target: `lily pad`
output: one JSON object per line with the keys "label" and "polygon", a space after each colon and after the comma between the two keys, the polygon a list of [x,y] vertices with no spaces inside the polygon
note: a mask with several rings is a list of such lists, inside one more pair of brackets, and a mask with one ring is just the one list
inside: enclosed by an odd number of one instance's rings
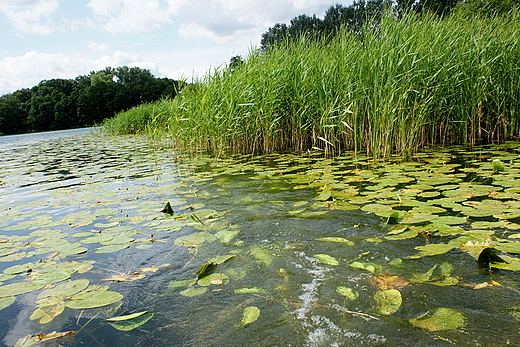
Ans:
{"label": "lily pad", "polygon": [[118,301],[122,299],[123,295],[117,292],[104,290],[95,290],[93,291],[88,291],[77,294],[73,296],[69,300],[65,302],[65,306],[69,308],[76,309],[86,309],[100,307],[108,305]]}
{"label": "lily pad", "polygon": [[336,289],[337,292],[342,295],[346,297],[346,299],[347,299],[351,301],[356,300],[359,296],[359,292],[358,292],[351,288],[343,286],[338,286]]}
{"label": "lily pad", "polygon": [[0,298],[0,311],[8,307],[16,301],[16,299],[14,296],[10,296],[8,297],[4,297]]}
{"label": "lily pad", "polygon": [[192,297],[196,296],[201,295],[207,292],[207,287],[191,287],[189,288],[184,290],[180,292],[181,295],[187,297]]}
{"label": "lily pad", "polygon": [[323,237],[316,240],[320,241],[329,242],[341,243],[346,246],[351,246],[355,244],[351,241],[341,237]]}
{"label": "lily pad", "polygon": [[54,296],[57,297],[68,297],[78,293],[82,291],[88,287],[89,283],[89,279],[80,279],[60,284],[53,288],[42,291],[38,296],[38,299]]}
{"label": "lily pad", "polygon": [[440,307],[429,311],[415,318],[408,320],[413,326],[431,331],[455,330],[461,327],[465,326],[465,318],[463,314],[453,309]]}
{"label": "lily pad", "polygon": [[240,325],[242,326],[250,324],[254,322],[259,318],[260,314],[260,309],[254,306],[250,306],[245,308],[243,312],[243,316]]}
{"label": "lily pad", "polygon": [[415,259],[426,256],[431,256],[436,255],[443,254],[453,249],[453,246],[451,245],[439,243],[440,244],[430,244],[428,245],[415,247],[415,249],[421,251],[417,254],[412,256],[407,257],[413,259]]}
{"label": "lily pad", "polygon": [[313,256],[318,259],[319,262],[323,264],[336,266],[339,265],[339,261],[335,258],[329,255],[325,254],[317,254]]}
{"label": "lily pad", "polygon": [[378,312],[384,315],[389,315],[394,313],[398,311],[402,304],[402,297],[400,291],[396,289],[390,289],[388,290],[379,291],[374,295],[374,299],[376,304],[376,308]]}
{"label": "lily pad", "polygon": [[60,302],[55,305],[42,307],[38,307],[32,314],[29,319],[32,320],[40,319],[39,324],[46,324],[50,322],[57,316],[61,314],[65,310],[65,306],[63,302]]}

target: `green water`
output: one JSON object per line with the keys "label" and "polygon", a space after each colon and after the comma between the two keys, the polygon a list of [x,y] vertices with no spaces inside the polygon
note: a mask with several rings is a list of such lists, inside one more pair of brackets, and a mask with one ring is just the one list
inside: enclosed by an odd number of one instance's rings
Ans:
{"label": "green water", "polygon": [[[424,153],[406,162],[398,158],[383,165],[373,165],[369,159],[346,154],[341,158],[325,159],[315,155],[279,155],[222,159],[177,157],[173,150],[151,149],[145,139],[130,137],[113,138],[93,135],[68,136],[60,138],[20,142],[0,148],[0,271],[5,272],[0,279],[0,303],[10,283],[40,283],[45,278],[46,286],[15,296],[15,302],[0,311],[0,340],[9,347],[31,334],[76,331],[70,337],[46,341],[67,346],[490,346],[520,345],[519,328],[520,306],[518,244],[520,159],[514,143],[499,147],[455,148]],[[88,279],[91,285],[105,285],[109,291],[123,294],[122,300],[98,308],[78,309],[67,307],[47,324],[31,318],[42,290],[77,279]],[[106,323],[106,318],[150,310],[154,317],[132,330],[123,332]],[[479,268],[476,259],[483,248],[494,248],[507,262],[488,269]],[[47,279],[44,272],[50,265],[70,264],[63,278]],[[196,271],[207,262],[218,263],[212,274],[197,281]],[[391,311],[377,299],[383,291],[397,293],[401,300],[390,302]],[[506,170],[493,173],[491,160],[500,158]],[[243,316],[251,308],[260,314],[243,325]],[[448,312],[448,318],[425,320],[437,312]],[[27,264],[29,270],[13,274],[13,266]],[[172,205],[174,215],[161,212],[167,201]],[[397,220],[388,221],[393,211]],[[62,298],[66,306],[71,298]],[[76,271],[84,265],[87,271]]]}

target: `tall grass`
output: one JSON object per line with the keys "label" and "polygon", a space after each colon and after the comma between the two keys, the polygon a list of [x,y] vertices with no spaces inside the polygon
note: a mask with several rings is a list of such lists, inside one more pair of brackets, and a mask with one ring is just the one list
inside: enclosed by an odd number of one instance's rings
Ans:
{"label": "tall grass", "polygon": [[245,64],[233,71],[225,67],[207,74],[172,100],[142,106],[120,114],[105,123],[105,127],[112,132],[129,132],[142,131],[171,138],[174,145],[185,151],[204,150],[216,155],[224,152],[247,153],[268,153],[273,151],[304,150],[314,147],[333,154],[349,148],[364,152],[375,157],[384,157],[394,153],[410,153],[423,146],[502,141],[519,135],[520,87],[520,14],[516,10],[505,17],[469,18],[460,12],[442,20],[434,16],[409,14],[398,20],[390,15],[383,19],[381,25],[367,29],[362,41],[346,31],[329,42],[311,42],[305,38],[284,47],[276,47],[265,53],[254,51],[250,53]]}

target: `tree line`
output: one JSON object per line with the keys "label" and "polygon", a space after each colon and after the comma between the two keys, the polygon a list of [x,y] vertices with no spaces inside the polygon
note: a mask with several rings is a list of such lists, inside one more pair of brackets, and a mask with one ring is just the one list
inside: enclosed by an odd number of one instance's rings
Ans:
{"label": "tree line", "polygon": [[471,13],[491,14],[505,13],[520,5],[520,0],[394,0],[358,0],[348,7],[338,4],[331,6],[326,12],[323,19],[303,14],[291,19],[290,24],[278,23],[262,35],[260,50],[267,50],[275,45],[283,45],[304,35],[311,39],[328,39],[334,37],[342,30],[347,30],[361,37],[366,24],[377,25],[385,12],[389,11],[399,17],[410,10],[418,13],[430,12],[440,16],[448,16],[456,7]]}
{"label": "tree line", "polygon": [[110,67],[71,79],[53,79],[41,81],[38,85],[31,88],[21,89],[14,92],[0,97],[0,134],[13,134],[66,129],[91,126],[97,124],[119,112],[141,104],[155,101],[161,99],[174,97],[186,83],[167,78],[156,78],[149,70],[133,67],[122,66],[115,68]]}

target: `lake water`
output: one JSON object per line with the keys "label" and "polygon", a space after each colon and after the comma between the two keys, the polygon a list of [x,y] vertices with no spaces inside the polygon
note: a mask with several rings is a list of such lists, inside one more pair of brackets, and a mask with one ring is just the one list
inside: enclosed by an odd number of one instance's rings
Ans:
{"label": "lake water", "polygon": [[[310,155],[236,156],[228,159],[184,158],[170,149],[158,149],[139,137],[109,137],[83,129],[70,131],[0,137],[0,283],[0,342],[4,346],[29,345],[39,339],[47,346],[520,346],[519,238],[520,234],[520,161],[516,143],[470,149],[456,148],[421,153],[408,162],[397,158],[383,165],[373,165],[367,158],[349,154],[333,159]],[[486,247],[508,262],[492,265],[492,269],[479,267],[476,259]],[[106,318],[148,311],[121,327]],[[506,170],[493,173],[491,160],[499,157]],[[211,269],[204,274],[196,273],[205,263]],[[174,213],[162,212],[169,201]],[[56,338],[52,331],[68,335]],[[77,287],[65,289],[68,282]]]}

